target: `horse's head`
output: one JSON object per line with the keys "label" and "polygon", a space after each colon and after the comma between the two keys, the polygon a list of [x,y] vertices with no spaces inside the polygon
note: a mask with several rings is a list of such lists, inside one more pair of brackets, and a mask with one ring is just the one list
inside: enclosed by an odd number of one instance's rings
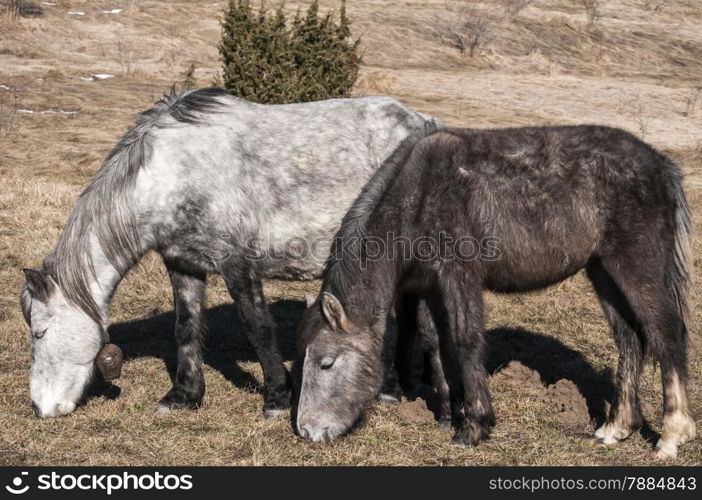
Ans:
{"label": "horse's head", "polygon": [[382,381],[381,350],[378,343],[379,336],[369,328],[359,327],[348,318],[339,300],[329,293],[323,293],[318,301],[308,304],[298,331],[298,346],[304,357],[302,385],[297,415],[297,430],[302,437],[316,441],[329,441],[345,433],[355,422],[363,411],[378,394]]}
{"label": "horse's head", "polygon": [[102,326],[81,309],[67,300],[60,287],[49,274],[44,271],[25,269],[26,280],[21,293],[20,302],[25,319],[30,327],[32,354],[30,374],[30,395],[35,413],[41,418],[70,414],[83,399],[91,381],[98,371],[105,371],[105,379],[114,378],[121,361],[121,353],[117,354],[110,349],[110,344],[104,345]]}

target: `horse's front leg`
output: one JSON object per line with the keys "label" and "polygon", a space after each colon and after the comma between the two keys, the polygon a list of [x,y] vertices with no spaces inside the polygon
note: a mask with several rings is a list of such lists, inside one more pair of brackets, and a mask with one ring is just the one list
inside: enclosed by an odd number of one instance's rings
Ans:
{"label": "horse's front leg", "polygon": [[462,420],[452,441],[454,445],[471,446],[488,437],[495,420],[488,388],[484,360],[485,345],[483,325],[483,309],[482,290],[476,277],[453,268],[442,277],[439,285],[440,293],[437,298],[439,303],[434,306],[434,317],[437,321],[439,329],[441,360],[447,375],[452,399],[462,404],[463,412]]}
{"label": "horse's front leg", "polygon": [[162,412],[174,409],[189,408],[196,408],[200,406],[205,392],[205,382],[202,369],[202,344],[206,328],[203,314],[206,286],[206,274],[202,272],[186,271],[173,262],[164,259],[172,286],[176,319],[175,334],[178,347],[177,360],[177,369],[173,385],[169,392],[164,396],[157,407],[157,411]]}
{"label": "horse's front leg", "polygon": [[232,299],[237,303],[241,319],[244,325],[246,333],[256,352],[262,367],[264,378],[264,418],[275,418],[291,405],[291,386],[288,373],[283,363],[283,359],[277,343],[275,324],[266,304],[263,293],[262,282],[254,264],[243,259],[231,258],[221,265],[220,269]]}

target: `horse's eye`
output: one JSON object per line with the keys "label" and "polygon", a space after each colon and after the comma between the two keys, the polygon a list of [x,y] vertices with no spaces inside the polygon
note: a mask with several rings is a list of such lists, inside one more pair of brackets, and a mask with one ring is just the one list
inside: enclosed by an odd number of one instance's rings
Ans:
{"label": "horse's eye", "polygon": [[42,331],[38,331],[34,333],[34,337],[37,339],[41,339],[46,333],[48,329],[49,328],[47,328]]}
{"label": "horse's eye", "polygon": [[330,369],[333,365],[335,361],[336,358],[330,357],[326,357],[321,360],[320,367],[321,370],[326,370]]}

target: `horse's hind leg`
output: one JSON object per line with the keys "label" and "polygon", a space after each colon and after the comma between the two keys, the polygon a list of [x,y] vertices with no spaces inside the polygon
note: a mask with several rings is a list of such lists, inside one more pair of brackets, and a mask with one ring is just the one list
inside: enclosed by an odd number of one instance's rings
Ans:
{"label": "horse's hind leg", "polygon": [[450,393],[449,386],[444,373],[444,368],[441,359],[439,337],[435,323],[431,315],[431,312],[425,300],[419,302],[417,314],[418,318],[418,326],[421,348],[424,354],[424,370],[429,373],[429,377],[431,384],[436,391],[438,402],[438,422],[443,427],[450,427],[452,419]]}
{"label": "horse's hind leg", "polygon": [[605,424],[596,430],[595,436],[602,444],[613,444],[628,437],[632,432],[641,426],[642,420],[638,396],[639,381],[643,363],[644,350],[641,327],[617,284],[597,260],[588,266],[587,273],[596,291],[605,314],[612,328],[615,342],[619,350],[619,360],[616,377],[616,390],[615,397]]}
{"label": "horse's hind leg", "polygon": [[413,371],[413,359],[419,325],[418,324],[418,306],[419,300],[416,294],[410,293],[405,293],[398,299],[396,307],[397,339],[395,351],[395,359],[394,366],[401,391],[408,395],[414,394],[416,383]]}
{"label": "horse's hind leg", "polygon": [[275,324],[270,314],[264,298],[261,279],[252,263],[231,258],[220,266],[220,271],[226,283],[228,290],[238,307],[247,335],[255,350],[262,367],[264,378],[264,418],[274,418],[282,414],[282,411],[290,406],[291,398],[291,389],[288,375],[277,342]]}
{"label": "horse's hind leg", "polygon": [[173,262],[164,259],[172,286],[176,319],[175,334],[178,347],[177,360],[177,369],[173,386],[158,404],[157,411],[167,411],[172,409],[189,408],[196,408],[201,404],[205,391],[205,383],[202,368],[202,342],[206,328],[203,316],[203,309],[205,298],[206,276],[204,272],[185,271]]}
{"label": "horse's hind leg", "polygon": [[[664,398],[663,430],[660,439],[656,445],[657,455],[661,457],[674,457],[677,453],[677,446],[696,436],[695,424],[690,414],[687,393],[687,330],[670,291],[666,287],[664,257],[652,262],[641,265],[638,260],[622,253],[614,261],[602,260],[603,267],[615,281],[629,305],[638,324],[647,349],[652,353],[660,365]],[[636,331],[636,322],[633,327]]]}

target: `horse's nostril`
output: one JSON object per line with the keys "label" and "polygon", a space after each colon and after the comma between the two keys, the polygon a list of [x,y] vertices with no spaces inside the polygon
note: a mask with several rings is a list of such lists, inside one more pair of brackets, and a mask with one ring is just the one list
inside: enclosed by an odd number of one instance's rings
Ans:
{"label": "horse's nostril", "polygon": [[37,417],[41,417],[41,413],[37,405],[32,401],[31,405],[34,412]]}
{"label": "horse's nostril", "polygon": [[303,425],[299,430],[300,434],[301,437],[307,439],[311,438],[310,437],[310,434],[308,429]]}

